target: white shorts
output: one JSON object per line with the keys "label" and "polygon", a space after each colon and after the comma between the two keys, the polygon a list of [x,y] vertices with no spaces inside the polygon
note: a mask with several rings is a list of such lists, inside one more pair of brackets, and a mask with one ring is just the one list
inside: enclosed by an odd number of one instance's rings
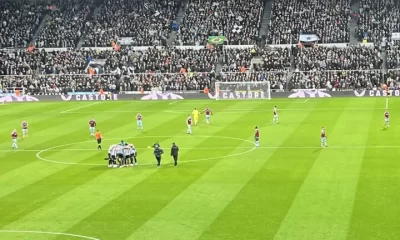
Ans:
{"label": "white shorts", "polygon": [[206,115],[206,119],[210,119],[210,115]]}
{"label": "white shorts", "polygon": [[189,123],[188,125],[188,129],[191,129],[191,125]]}
{"label": "white shorts", "polygon": [[142,120],[137,120],[137,125],[141,126],[142,124]]}
{"label": "white shorts", "polygon": [[385,118],[384,122],[385,120],[385,122],[389,122],[389,118]]}
{"label": "white shorts", "polygon": [[321,142],[326,142],[326,137],[322,137],[321,140]]}
{"label": "white shorts", "polygon": [[13,143],[17,143],[17,139],[12,139]]}
{"label": "white shorts", "polygon": [[22,133],[25,135],[28,133],[28,129],[22,129]]}
{"label": "white shorts", "polygon": [[278,117],[278,115],[274,115],[274,118],[277,119]]}
{"label": "white shorts", "polygon": [[95,127],[89,127],[89,129],[92,133],[93,132],[95,131]]}

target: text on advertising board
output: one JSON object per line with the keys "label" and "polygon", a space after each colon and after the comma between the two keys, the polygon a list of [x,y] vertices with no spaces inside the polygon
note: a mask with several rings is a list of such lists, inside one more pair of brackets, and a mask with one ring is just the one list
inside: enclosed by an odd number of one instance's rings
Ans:
{"label": "text on advertising board", "polygon": [[109,98],[108,95],[102,94],[83,94],[81,95],[61,95],[62,100],[67,101],[73,100],[80,101],[97,101],[114,100],[118,100],[118,94],[111,94]]}

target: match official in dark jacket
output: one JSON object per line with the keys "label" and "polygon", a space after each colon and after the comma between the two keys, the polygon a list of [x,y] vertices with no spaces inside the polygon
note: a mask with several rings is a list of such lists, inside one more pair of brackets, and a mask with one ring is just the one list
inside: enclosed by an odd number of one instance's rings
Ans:
{"label": "match official in dark jacket", "polygon": [[177,166],[178,162],[178,157],[179,147],[174,143],[173,142],[171,149],[171,156],[173,157],[174,161],[174,166]]}
{"label": "match official in dark jacket", "polygon": [[157,147],[154,150],[154,154],[156,158],[157,162],[157,167],[160,167],[161,165],[161,157],[164,152],[161,148]]}

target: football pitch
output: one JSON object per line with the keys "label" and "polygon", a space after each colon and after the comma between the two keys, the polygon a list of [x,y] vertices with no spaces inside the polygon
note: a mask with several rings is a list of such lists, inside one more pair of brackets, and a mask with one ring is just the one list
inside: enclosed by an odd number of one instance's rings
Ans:
{"label": "football pitch", "polygon": [[[216,100],[66,102],[9,103],[0,106],[1,131],[0,146],[0,239],[11,240],[78,239],[105,240],[323,240],[399,240],[400,232],[399,190],[400,186],[400,130],[398,116],[400,109],[400,98],[374,98],[286,99],[230,101]],[[122,141],[133,143],[138,150],[138,166],[114,169],[107,168],[107,148]],[[195,107],[202,111],[208,105],[214,112],[209,125],[202,114],[199,126],[193,126],[193,135],[186,134],[186,119]],[[29,137],[18,141],[19,150],[11,150],[11,130],[16,129],[21,137],[21,123],[24,119],[29,123]],[[96,141],[90,137],[88,121],[90,117],[94,118],[103,135],[103,151],[98,151]],[[161,168],[157,168],[155,159],[149,146],[157,141],[165,151]],[[180,147],[179,166],[174,168],[169,153],[173,141]],[[320,132],[322,127],[326,128],[329,148],[320,148]],[[387,104],[391,115],[391,127],[383,130],[384,112]],[[137,131],[135,115],[142,112],[145,131]],[[254,148],[254,126],[260,128],[260,148]],[[272,125],[274,104],[278,107],[280,124]]]}

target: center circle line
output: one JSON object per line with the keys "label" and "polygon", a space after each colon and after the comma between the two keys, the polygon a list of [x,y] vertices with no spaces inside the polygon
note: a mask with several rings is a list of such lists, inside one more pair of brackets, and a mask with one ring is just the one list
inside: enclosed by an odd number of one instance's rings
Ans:
{"label": "center circle line", "polygon": [[[246,154],[255,150],[256,148],[255,144],[251,141],[246,139],[232,137],[218,136],[195,136],[202,138],[211,138],[228,139],[241,141],[251,143],[253,147],[246,151],[239,153],[230,154],[223,156],[205,158],[189,160],[184,161],[180,161],[180,163],[186,163],[211,160],[219,159],[227,157],[232,157],[241,155]],[[71,143],[55,146],[39,151],[36,155],[37,158],[42,161],[61,164],[70,165],[94,166],[105,166],[105,164],[99,164],[101,163],[95,164],[74,162],[56,161],[39,156],[43,153],[55,149],[82,143],[93,142],[93,140],[86,140],[88,141],[77,142]],[[137,136],[137,137],[113,138],[105,139],[108,140],[133,139],[138,138],[169,138],[173,137],[180,138],[186,138],[191,136]],[[140,166],[144,166],[155,165],[152,163],[145,164],[140,164]],[[166,165],[168,164],[163,164]]]}

